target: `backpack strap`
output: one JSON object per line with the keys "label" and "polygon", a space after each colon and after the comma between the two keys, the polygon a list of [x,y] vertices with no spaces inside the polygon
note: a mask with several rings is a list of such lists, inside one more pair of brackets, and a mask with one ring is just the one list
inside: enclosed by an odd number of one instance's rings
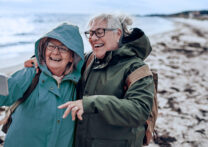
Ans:
{"label": "backpack strap", "polygon": [[89,70],[91,67],[93,63],[95,57],[93,53],[91,52],[88,56],[86,60],[86,64],[84,68],[84,73],[83,74],[84,80],[85,82],[87,78],[90,70]]}
{"label": "backpack strap", "polygon": [[93,60],[94,58],[94,54],[92,52],[88,55],[87,59],[85,69],[87,69]]}
{"label": "backpack strap", "polygon": [[154,129],[158,113],[157,93],[157,90],[158,76],[156,72],[152,72],[149,68],[148,65],[142,65],[144,66],[140,67],[134,71],[130,74],[128,76],[126,79],[126,86],[128,87],[124,87],[125,91],[127,89],[133,84],[137,81],[145,77],[149,76],[153,76],[154,84],[154,96],[152,110],[150,114],[150,115],[146,121],[146,127],[145,136],[143,141],[143,145],[149,145],[149,144],[152,139],[154,134],[155,139],[156,137],[157,139],[157,135],[155,130]]}
{"label": "backpack strap", "polygon": [[17,100],[11,107],[11,113],[13,113],[17,107],[27,99],[30,95],[37,85],[39,80],[39,78],[41,71],[39,71],[35,76],[32,81],[30,85],[23,95],[23,97]]}
{"label": "backpack strap", "polygon": [[152,73],[149,68],[148,65],[144,65],[140,67],[134,71],[130,74],[128,76],[126,79],[126,84],[128,89],[133,83],[134,83],[139,80],[147,76],[152,76]]}

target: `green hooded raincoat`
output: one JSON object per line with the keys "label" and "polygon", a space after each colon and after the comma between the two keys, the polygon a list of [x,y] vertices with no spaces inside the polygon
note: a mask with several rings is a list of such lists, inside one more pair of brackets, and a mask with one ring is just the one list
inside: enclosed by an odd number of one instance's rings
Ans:
{"label": "green hooded raincoat", "polygon": [[[58,109],[57,107],[62,104],[68,101],[74,100],[76,96],[75,85],[78,81],[80,77],[80,73],[83,63],[84,55],[83,42],[81,37],[77,26],[71,25],[64,23],[45,35],[44,37],[48,37],[59,40],[61,42],[71,50],[75,53],[78,61],[72,73],[70,73],[63,78],[59,88],[58,88],[56,80],[52,76],[51,72],[47,68],[45,64],[41,65],[39,62],[39,66],[42,72],[39,79],[39,83],[27,100],[16,109],[12,116],[13,121],[7,133],[4,145],[6,147],[71,147],[73,142],[74,132],[74,127],[75,123],[72,119],[70,115],[65,119],[61,119],[64,112],[64,109]],[[0,96],[0,105],[6,105],[8,106],[14,103],[18,98],[22,97],[23,94],[29,86],[31,82],[35,75],[35,68],[25,68],[11,75],[8,81],[9,89],[9,96]],[[35,43],[35,50],[36,58],[38,58],[38,51],[37,47],[42,37]]]}

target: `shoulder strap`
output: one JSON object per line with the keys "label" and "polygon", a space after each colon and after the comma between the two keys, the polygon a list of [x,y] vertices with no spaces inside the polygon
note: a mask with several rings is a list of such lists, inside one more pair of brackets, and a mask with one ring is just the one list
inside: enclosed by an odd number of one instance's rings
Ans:
{"label": "shoulder strap", "polygon": [[86,69],[87,69],[93,60],[94,59],[94,55],[91,51],[90,55],[88,55],[86,62],[85,70]]}
{"label": "shoulder strap", "polygon": [[[157,118],[158,112],[157,94],[157,88],[158,78],[157,73],[150,71],[149,67],[146,65],[143,66],[139,68],[134,71],[129,75],[128,76],[126,80],[126,85],[128,89],[132,84],[141,79],[148,76],[153,76],[154,84],[155,85],[154,92],[154,97],[153,101],[152,110],[150,114],[150,115],[146,121],[147,127],[145,132],[145,136],[143,141],[143,145],[149,145],[150,141],[152,140],[155,130],[154,130]],[[156,136],[158,135],[154,136],[154,137],[158,137]]]}
{"label": "shoulder strap", "polygon": [[134,83],[139,80],[147,76],[153,75],[152,74],[152,73],[149,69],[148,65],[144,65],[140,67],[134,71],[130,74],[128,76],[126,79],[126,84],[128,88]]}
{"label": "shoulder strap", "polygon": [[94,59],[94,54],[93,53],[89,53],[91,54],[87,57],[86,62],[86,64],[84,68],[84,73],[83,75],[85,82],[87,78],[90,70],[89,70],[91,67],[93,63]]}
{"label": "shoulder strap", "polygon": [[30,85],[23,95],[23,97],[16,101],[10,108],[11,113],[13,113],[17,107],[27,99],[30,95],[37,85],[38,84],[39,78],[41,72],[39,69],[39,71],[35,76],[32,81]]}

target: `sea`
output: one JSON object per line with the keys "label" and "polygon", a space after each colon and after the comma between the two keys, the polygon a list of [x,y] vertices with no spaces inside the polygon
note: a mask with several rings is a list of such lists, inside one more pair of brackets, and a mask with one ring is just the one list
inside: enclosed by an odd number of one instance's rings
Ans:
{"label": "sea", "polygon": [[[78,25],[80,29],[80,32],[83,38],[85,50],[86,53],[92,50],[87,40],[84,35],[84,31],[85,31],[87,27],[87,23],[91,17],[91,15],[83,14],[67,14],[45,13],[23,14],[9,13],[7,14],[0,14],[0,73],[4,73],[4,69],[7,68],[22,64],[34,54],[34,45],[35,41],[39,39],[41,36],[60,24],[64,22],[67,22]],[[143,30],[148,36],[167,31],[173,29],[173,23],[171,20],[159,17],[152,17],[136,16],[132,16],[134,22],[131,28],[137,27]]]}

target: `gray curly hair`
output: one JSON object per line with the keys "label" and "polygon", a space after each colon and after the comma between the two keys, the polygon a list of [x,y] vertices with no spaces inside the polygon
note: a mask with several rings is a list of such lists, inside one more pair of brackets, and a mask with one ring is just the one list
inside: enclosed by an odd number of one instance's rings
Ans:
{"label": "gray curly hair", "polygon": [[131,17],[124,14],[114,14],[102,13],[98,15],[91,18],[89,22],[88,27],[90,27],[93,23],[94,21],[98,21],[103,22],[103,21],[107,22],[108,29],[109,28],[117,28],[121,30],[123,35],[124,36],[128,36],[131,32],[131,30],[127,28],[129,27],[127,26],[131,26],[133,23],[133,21]]}

